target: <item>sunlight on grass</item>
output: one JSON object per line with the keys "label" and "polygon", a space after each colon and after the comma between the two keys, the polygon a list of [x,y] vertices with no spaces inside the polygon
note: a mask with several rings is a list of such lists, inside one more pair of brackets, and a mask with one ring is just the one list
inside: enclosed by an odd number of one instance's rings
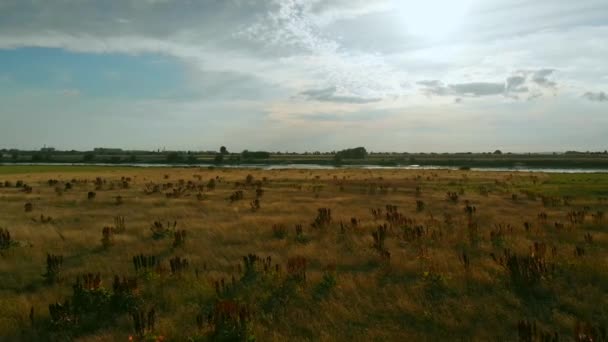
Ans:
{"label": "sunlight on grass", "polygon": [[10,166],[0,168],[0,335],[10,340],[128,340],[204,341],[209,340],[332,340],[344,337],[355,340],[451,340],[455,339],[512,340],[559,335],[566,340],[580,334],[599,338],[608,320],[604,308],[608,306],[608,234],[606,227],[608,175],[483,172],[436,170],[273,170]]}

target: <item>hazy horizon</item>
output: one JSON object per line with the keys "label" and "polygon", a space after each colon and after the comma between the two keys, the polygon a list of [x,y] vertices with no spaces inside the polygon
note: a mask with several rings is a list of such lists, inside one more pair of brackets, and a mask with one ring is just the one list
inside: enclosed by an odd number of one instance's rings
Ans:
{"label": "hazy horizon", "polygon": [[503,152],[604,151],[608,146],[608,4],[605,0],[559,1],[455,0],[451,1],[361,0],[189,1],[167,0],[50,1],[0,0],[0,148],[38,149],[44,145],[63,150],[89,150],[96,147],[114,147],[135,150],[214,150],[225,144],[230,151],[257,150],[305,152],[337,150],[359,146],[378,152],[490,152],[500,148]]}
{"label": "hazy horizon", "polygon": [[[8,151],[15,150],[27,152],[37,152],[46,149],[52,149],[59,152],[77,152],[81,153],[90,152],[97,152],[102,153],[102,151],[95,151],[96,149],[115,150],[120,150],[126,152],[150,152],[157,153],[178,152],[187,153],[185,152],[200,153],[219,153],[220,149],[206,148],[196,150],[190,149],[171,149],[167,148],[137,149],[124,148],[117,146],[98,146],[88,149],[80,149],[70,148],[60,149],[53,146],[48,146],[44,145],[41,147],[36,147],[29,149],[22,149],[0,146],[0,151]],[[495,154],[497,150],[502,154],[507,154],[511,153],[516,154],[565,154],[569,152],[600,154],[605,154],[608,150],[573,150],[551,151],[529,151],[515,152],[501,149],[470,151],[456,151],[452,152],[423,150],[419,151],[392,151],[372,150],[366,149],[366,151],[371,154],[377,153],[380,154],[471,154]],[[306,153],[311,154],[315,153],[328,154],[339,152],[341,149],[319,150],[308,150],[294,151],[286,150],[268,149],[263,152],[276,153],[302,154]],[[245,148],[241,149],[227,149],[229,154],[240,154],[246,150],[252,152],[261,150],[253,148]],[[352,146],[348,148],[361,147],[366,146]]]}

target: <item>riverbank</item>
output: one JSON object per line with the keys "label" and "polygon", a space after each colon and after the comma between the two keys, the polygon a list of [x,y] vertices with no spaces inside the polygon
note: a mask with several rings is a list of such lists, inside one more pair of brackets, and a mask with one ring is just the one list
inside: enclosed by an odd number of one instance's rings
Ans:
{"label": "riverbank", "polygon": [[195,168],[218,169],[248,169],[271,170],[289,170],[293,169],[308,170],[372,169],[383,170],[456,170],[478,172],[525,172],[548,173],[566,173],[570,174],[579,173],[608,173],[608,168],[545,168],[541,167],[537,168],[520,166],[518,167],[460,167],[433,165],[401,165],[391,166],[369,165],[343,165],[339,166],[333,165],[307,164],[242,164],[238,165],[194,164],[164,164],[158,163],[154,164],[132,163],[112,164],[104,163],[5,163],[0,165],[0,174],[36,173],[47,172],[69,172],[113,170],[117,171],[135,168]]}
{"label": "riverbank", "polygon": [[126,152],[98,154],[83,152],[56,152],[42,154],[38,152],[22,152],[18,155],[5,155],[0,160],[0,164],[21,165],[29,165],[33,164],[52,165],[74,164],[81,165],[115,165],[138,166],[167,165],[179,167],[185,166],[250,167],[264,166],[289,167],[300,165],[304,168],[308,168],[312,165],[323,167],[364,167],[368,166],[405,167],[416,165],[423,167],[463,168],[550,169],[589,169],[608,170],[608,154],[601,153],[523,154],[456,153],[452,154],[424,153],[372,153],[361,159],[338,159],[332,154],[295,154],[269,153],[267,158],[244,158],[242,154],[235,153],[222,155],[215,153],[159,152]]}

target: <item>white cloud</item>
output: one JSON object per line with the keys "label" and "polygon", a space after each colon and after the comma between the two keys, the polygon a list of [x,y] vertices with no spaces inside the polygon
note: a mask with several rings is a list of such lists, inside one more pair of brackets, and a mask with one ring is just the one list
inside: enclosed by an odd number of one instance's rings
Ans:
{"label": "white cloud", "polygon": [[584,98],[590,101],[597,102],[608,102],[608,96],[605,92],[601,91],[599,92],[587,92],[583,94]]}
{"label": "white cloud", "polygon": [[[197,98],[178,106],[172,102],[161,101],[154,106],[141,105],[137,108],[116,104],[116,112],[139,120],[147,114],[160,121],[164,110],[193,115],[207,109],[218,112],[216,120],[228,120],[231,114],[244,116],[250,110],[277,125],[274,129],[307,124],[316,133],[313,123],[317,118],[327,128],[365,117],[365,113],[377,113],[378,123],[365,122],[370,127],[395,130],[385,135],[386,143],[404,134],[449,122],[460,128],[470,125],[491,127],[476,118],[483,115],[505,116],[510,109],[528,115],[552,112],[565,116],[581,103],[588,106],[590,115],[601,115],[597,106],[580,98],[601,103],[606,95],[589,89],[605,89],[608,75],[608,5],[602,0],[561,1],[545,0],[516,2],[504,0],[472,1],[464,22],[445,38],[429,40],[409,34],[395,5],[405,11],[404,2],[393,0],[287,0],[245,1],[241,0],[176,2],[161,0],[108,0],[108,12],[99,12],[93,0],[52,2],[6,0],[0,3],[0,50],[27,47],[48,47],[83,53],[158,54],[176,58],[189,68],[188,81],[200,91]],[[107,111],[91,106],[88,111],[110,116]],[[563,121],[551,129],[565,130],[570,127]],[[77,94],[76,90],[58,89],[53,93],[61,92]],[[121,77],[108,70],[105,77]]]}
{"label": "white cloud", "polygon": [[[382,56],[377,54],[353,52],[343,49],[337,41],[324,35],[322,30],[317,23],[328,21],[320,18],[327,14],[316,14],[312,11],[315,1],[294,0],[278,1],[279,9],[275,12],[271,12],[241,34],[252,40],[274,46],[278,48],[292,47],[299,51],[294,55],[280,60],[291,69],[304,69],[308,75],[312,76],[311,82],[318,88],[336,87],[348,97],[355,97],[372,100],[378,97],[394,96],[403,93],[402,83],[405,73],[391,66],[385,62]],[[353,12],[346,11],[343,16],[338,15],[337,9],[330,6],[333,19],[351,17]],[[365,13],[370,9],[365,7],[355,13]]]}
{"label": "white cloud", "polygon": [[346,95],[338,94],[338,88],[334,86],[335,87],[331,87],[323,89],[313,89],[301,92],[300,94],[304,96],[309,100],[324,102],[332,102],[345,103],[360,104],[380,101],[382,99],[376,98],[364,98]]}

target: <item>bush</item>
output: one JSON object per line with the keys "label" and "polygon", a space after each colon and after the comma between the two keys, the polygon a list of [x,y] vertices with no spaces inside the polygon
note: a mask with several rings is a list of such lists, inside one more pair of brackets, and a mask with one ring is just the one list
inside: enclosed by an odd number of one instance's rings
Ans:
{"label": "bush", "polygon": [[274,224],[272,227],[273,235],[275,238],[280,239],[284,239],[287,235],[287,228],[285,225],[281,224]]}
{"label": "bush", "polygon": [[0,229],[0,250],[6,249],[17,244],[15,240],[13,240],[8,230],[1,228]]}
{"label": "bush", "polygon": [[92,162],[95,158],[95,154],[93,153],[85,153],[83,156],[83,161],[86,162]]}
{"label": "bush", "polygon": [[261,151],[253,151],[243,150],[242,155],[243,159],[266,159],[270,158],[270,154],[269,152]]}
{"label": "bush", "polygon": [[63,255],[57,255],[47,254],[46,265],[47,263],[47,271],[43,276],[48,284],[52,284],[60,280],[60,278],[63,262]]}
{"label": "bush", "polygon": [[121,281],[119,277],[115,276],[112,293],[101,286],[101,279],[99,274],[94,275],[90,273],[77,278],[76,283],[72,286],[73,292],[71,297],[63,302],[49,305],[50,322],[53,329],[71,335],[77,335],[95,330],[102,327],[111,325],[118,316],[130,311],[136,311],[143,303],[140,297],[136,295],[137,284],[135,280],[125,278]]}
{"label": "bush", "polygon": [[337,283],[335,276],[330,272],[326,272],[323,276],[321,281],[315,288],[313,293],[313,297],[317,300],[321,300],[326,298],[331,292],[335,287]]}
{"label": "bush", "polygon": [[347,149],[337,152],[335,156],[335,160],[350,159],[363,159],[367,157],[368,153],[364,147],[359,147],[355,148]]}
{"label": "bush", "polygon": [[195,155],[191,154],[189,155],[188,155],[187,159],[187,163],[190,164],[196,164],[198,161],[197,157]]}
{"label": "bush", "polygon": [[177,152],[171,152],[166,155],[166,161],[169,163],[177,163],[181,161],[181,157],[179,153]]}

